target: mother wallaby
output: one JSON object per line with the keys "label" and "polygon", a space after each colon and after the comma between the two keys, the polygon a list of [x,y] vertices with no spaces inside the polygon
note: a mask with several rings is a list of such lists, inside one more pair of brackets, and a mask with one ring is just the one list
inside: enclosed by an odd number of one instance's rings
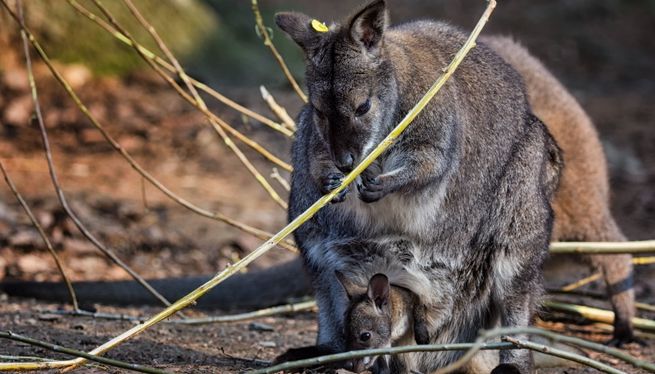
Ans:
{"label": "mother wallaby", "polygon": [[[541,268],[547,252],[552,226],[551,198],[557,186],[562,163],[558,148],[543,124],[532,114],[520,75],[486,45],[480,44],[468,55],[452,78],[396,143],[368,168],[349,193],[344,193],[296,232],[296,239],[312,279],[320,309],[318,345],[337,351],[344,350],[343,321],[347,298],[333,273],[347,264],[348,253],[334,253],[326,243],[339,238],[372,238],[392,234],[406,237],[422,250],[411,254],[424,264],[426,276],[445,268],[458,288],[454,299],[462,313],[439,319],[430,326],[430,336],[445,339],[438,333],[456,324],[457,335],[446,337],[451,341],[473,341],[478,330],[499,323],[504,326],[525,326],[530,323],[541,286]],[[466,40],[466,34],[443,23],[420,21],[389,28],[385,1],[373,1],[343,23],[326,27],[300,13],[278,13],[276,23],[304,50],[310,103],[301,110],[294,147],[290,218],[294,218],[323,194],[335,188],[346,172],[350,171],[398,122],[420,98]],[[429,372],[459,357],[455,354],[422,354],[417,357],[419,371]],[[522,372],[532,371],[530,355],[524,351],[502,351],[500,364],[511,364]]]}

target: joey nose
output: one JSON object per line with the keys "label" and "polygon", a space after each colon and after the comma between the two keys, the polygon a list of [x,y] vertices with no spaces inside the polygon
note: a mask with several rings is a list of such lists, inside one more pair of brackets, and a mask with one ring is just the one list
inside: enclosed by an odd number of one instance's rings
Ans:
{"label": "joey nose", "polygon": [[339,170],[345,173],[352,171],[352,170],[354,166],[354,158],[352,154],[350,153],[345,153],[337,157],[336,164]]}

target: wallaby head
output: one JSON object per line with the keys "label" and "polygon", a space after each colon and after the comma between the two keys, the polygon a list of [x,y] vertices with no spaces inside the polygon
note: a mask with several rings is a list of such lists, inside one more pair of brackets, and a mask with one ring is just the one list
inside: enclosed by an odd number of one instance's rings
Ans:
{"label": "wallaby head", "polygon": [[367,289],[363,289],[355,284],[340,272],[336,271],[337,278],[343,287],[350,302],[346,312],[345,329],[347,344],[349,349],[364,349],[391,346],[392,330],[392,313],[390,301],[390,290],[391,286],[388,277],[382,274],[376,274],[370,280]]}
{"label": "wallaby head", "polygon": [[388,23],[388,16],[384,0],[377,0],[368,4],[342,24],[332,24],[326,27],[304,14],[289,12],[276,14],[276,23],[284,31],[303,49],[306,59],[306,77],[314,123],[329,148],[336,165],[343,172],[348,172],[384,137],[392,125],[398,96],[396,82],[391,63],[385,50],[384,36]]}

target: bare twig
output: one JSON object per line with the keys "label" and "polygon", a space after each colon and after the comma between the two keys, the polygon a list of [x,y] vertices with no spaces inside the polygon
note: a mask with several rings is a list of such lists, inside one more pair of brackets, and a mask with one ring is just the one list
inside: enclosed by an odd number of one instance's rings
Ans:
{"label": "bare twig", "polygon": [[[52,183],[59,201],[67,214],[81,233],[108,258],[117,265],[126,271],[129,275],[166,306],[170,305],[170,302],[151,286],[144,279],[117,256],[111,249],[107,247],[91,233],[81,221],[77,215],[69,205],[67,200],[58,180],[57,174],[55,169],[50,146],[46,129],[43,119],[36,86],[34,79],[29,51],[27,35],[24,28],[20,30],[23,40],[28,76],[37,121],[42,139],[46,159]],[[21,26],[25,26],[25,23],[21,16],[20,10],[22,7],[20,0],[17,1],[17,8],[19,9],[18,20]]]}
{"label": "bare twig", "polygon": [[[554,310],[571,314],[578,315],[592,321],[594,321],[612,324],[614,320],[614,314],[612,311],[584,306],[552,301],[546,301],[542,304],[547,307]],[[655,321],[647,319],[634,317],[632,320],[634,327],[644,330],[651,331],[655,331]]]}
{"label": "bare twig", "polygon": [[534,327],[530,327],[526,328],[507,328],[503,329],[503,334],[510,335],[518,334],[537,335],[542,336],[554,342],[559,342],[582,348],[589,349],[609,355],[622,360],[638,368],[642,368],[651,372],[655,372],[655,364],[653,363],[638,359],[628,354],[621,350],[604,345],[579,338],[568,336],[550,331]]}
{"label": "bare twig", "polygon": [[[263,240],[271,238],[273,234],[250,226],[235,220],[219,212],[212,212],[199,207],[180,197],[174,193],[148,172],[118,143],[94,117],[69,84],[55,67],[49,57],[26,25],[19,23],[16,15],[7,4],[5,0],[0,0],[0,4],[7,9],[9,14],[20,26],[26,33],[30,42],[51,72],[54,77],[80,110],[87,118],[100,132],[113,149],[121,155],[130,165],[133,169],[155,187],[178,204],[195,213],[208,218],[222,222],[239,229]],[[284,241],[278,245],[293,252],[297,252],[297,249],[291,243]]]}
{"label": "bare twig", "polygon": [[311,310],[316,308],[316,302],[313,300],[299,303],[280,306],[263,309],[252,312],[231,315],[217,316],[202,318],[190,318],[183,320],[169,321],[173,324],[190,324],[194,325],[216,323],[221,323],[234,322],[265,317],[280,314],[297,312]]}
{"label": "bare twig", "polygon": [[259,34],[263,40],[265,46],[269,48],[274,57],[277,61],[284,74],[297,94],[303,102],[307,103],[308,101],[307,97],[300,87],[288,68],[284,60],[273,43],[267,27],[264,23],[262,16],[260,12],[257,0],[252,0],[252,10],[255,17],[256,25]]}
{"label": "bare twig", "polygon": [[[185,99],[205,114],[209,120],[211,126],[215,130],[246,168],[277,204],[286,209],[288,204],[281,198],[264,177],[258,172],[254,166],[231,139],[225,131],[231,127],[221,119],[209,111],[204,102],[197,93],[194,87],[189,83],[188,78],[175,58],[163,42],[158,36],[155,39],[161,48],[166,52],[167,56],[173,63],[180,78],[186,83],[193,95],[192,97],[182,89],[182,87],[157,65],[140,51],[136,45],[137,43],[128,31],[121,26],[113,16],[102,4],[101,0],[92,0],[96,6],[107,18],[112,25],[132,41],[133,48],[137,53],[147,63]],[[247,137],[243,136],[242,141],[248,142],[259,149],[264,150],[261,146],[253,142]],[[155,30],[149,24],[145,23],[144,27],[149,31]],[[276,158],[280,166],[285,164],[280,160]],[[231,133],[235,135],[239,132],[233,129]],[[142,17],[137,20],[144,20]]]}
{"label": "bare twig", "polygon": [[[229,107],[271,128],[288,136],[288,133],[282,125],[233,101],[205,84],[190,77],[190,81],[199,89],[208,94]],[[123,43],[133,47],[132,42],[125,36],[95,14],[84,7],[74,0],[67,0],[70,5],[80,14],[92,21],[105,30],[110,34]],[[148,58],[153,60],[158,64],[173,74],[176,70],[171,64],[147,49],[141,44],[136,45]]]}
{"label": "bare twig", "polygon": [[268,105],[271,110],[282,122],[286,127],[290,131],[295,131],[296,127],[295,122],[287,112],[285,108],[279,105],[274,98],[264,86],[260,86],[260,91],[262,98]]}
{"label": "bare twig", "polygon": [[[565,295],[578,296],[590,298],[598,300],[606,300],[608,296],[606,293],[593,292],[589,291],[572,290],[554,289],[547,289],[547,293],[554,295]],[[639,302],[635,302],[635,307],[642,310],[651,312],[655,312],[655,306],[648,304]]]}
{"label": "bare twig", "polygon": [[562,287],[561,290],[566,291],[572,291],[588,284],[594,282],[602,277],[602,273],[598,272],[591,275]]}
{"label": "bare twig", "polygon": [[0,160],[0,169],[8,186],[28,216],[30,220],[37,230],[54,260],[59,272],[60,272],[68,290],[74,310],[78,310],[79,306],[73,286],[67,276],[60,259],[43,229],[33,214],[26,202],[18,191],[15,185],[8,174],[2,162]]}
{"label": "bare twig", "polygon": [[525,340],[508,337],[503,337],[502,340],[513,344],[519,347],[558,357],[585,365],[606,373],[615,374],[625,374],[627,373],[592,359],[578,354],[539,344]]}
{"label": "bare twig", "polygon": [[[66,354],[71,356],[80,357],[106,365],[143,373],[158,374],[163,374],[170,373],[165,371],[147,367],[141,365],[128,363],[121,361],[98,356],[90,354],[77,350],[72,349],[30,338],[8,331],[6,332],[0,332],[0,338],[12,340],[47,349],[56,352]],[[39,360],[39,367],[34,367],[28,362],[18,362],[5,365],[13,365],[13,368],[8,366],[2,366],[3,370],[33,370],[45,368],[56,368],[56,361],[44,361]]]}
{"label": "bare twig", "polygon": [[624,254],[651,253],[655,253],[655,240],[646,240],[644,241],[618,242],[559,242],[551,243],[550,248],[550,254]]}
{"label": "bare twig", "polygon": [[[370,356],[376,356],[416,352],[458,351],[467,350],[474,346],[474,343],[457,343],[454,344],[416,345],[399,346],[397,347],[353,351],[327,355],[306,359],[284,363],[270,367],[252,371],[248,374],[267,374],[309,367],[358,358]],[[515,349],[514,344],[498,342],[496,343],[481,343],[479,349],[482,350],[494,350]]]}
{"label": "bare twig", "polygon": [[272,168],[271,178],[277,181],[287,192],[291,190],[290,185],[288,181],[282,177],[277,169],[278,168]]}

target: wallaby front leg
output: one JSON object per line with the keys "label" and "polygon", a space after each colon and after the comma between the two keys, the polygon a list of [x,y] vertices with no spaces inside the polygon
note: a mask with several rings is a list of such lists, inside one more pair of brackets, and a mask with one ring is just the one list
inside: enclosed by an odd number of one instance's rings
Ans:
{"label": "wallaby front leg", "polygon": [[[313,158],[310,158],[310,171],[314,179],[317,183],[322,194],[328,194],[339,186],[345,177],[345,176],[336,166],[324,144],[315,144],[311,147],[315,149]],[[347,187],[333,199],[331,203],[338,203],[344,201],[349,191],[349,187]]]}
{"label": "wallaby front leg", "polygon": [[[533,307],[533,298],[528,292],[521,292],[506,298],[501,313],[501,325],[504,327],[528,327],[532,321]],[[532,353],[528,350],[523,349],[521,350],[504,350],[500,351],[500,357],[499,366],[491,372],[495,374],[510,373],[532,374],[534,370],[534,365]],[[513,335],[514,337],[522,339],[527,339],[526,335]]]}

